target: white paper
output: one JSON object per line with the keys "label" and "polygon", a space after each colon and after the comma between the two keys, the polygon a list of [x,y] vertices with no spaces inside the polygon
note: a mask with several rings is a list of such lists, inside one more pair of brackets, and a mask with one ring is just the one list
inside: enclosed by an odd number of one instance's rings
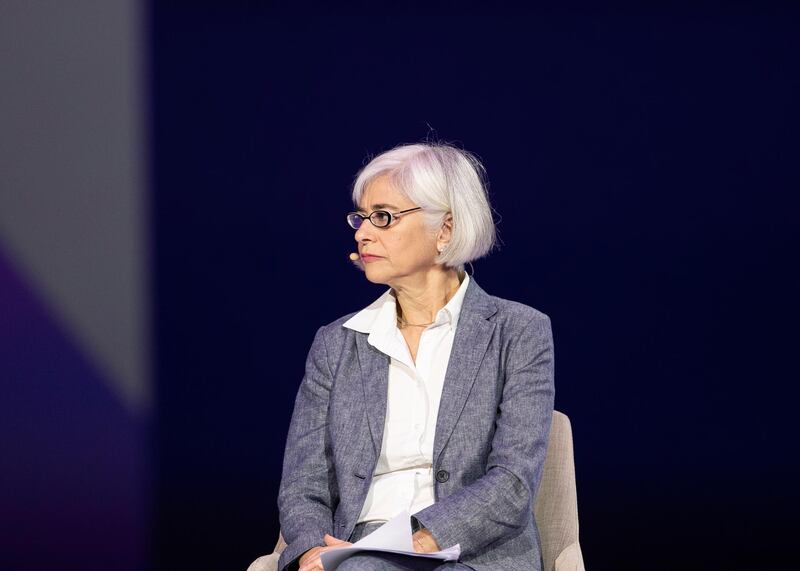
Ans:
{"label": "white paper", "polygon": [[359,552],[381,552],[401,554],[417,557],[447,561],[456,561],[460,556],[460,544],[432,553],[418,553],[414,551],[411,528],[410,517],[407,511],[403,511],[376,530],[351,546],[324,552],[321,556],[322,563],[325,571],[334,571],[345,559]]}

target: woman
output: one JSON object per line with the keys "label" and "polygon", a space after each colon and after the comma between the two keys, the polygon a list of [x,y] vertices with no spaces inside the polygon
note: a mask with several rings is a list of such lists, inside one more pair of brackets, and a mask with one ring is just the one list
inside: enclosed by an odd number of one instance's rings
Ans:
{"label": "woman", "polygon": [[443,564],[406,556],[359,554],[343,562],[339,570],[410,569],[540,570],[540,544],[531,508],[541,475],[553,409],[553,347],[549,317],[529,306],[486,294],[463,265],[487,254],[495,243],[495,231],[481,165],[473,155],[446,144],[403,145],[377,156],[358,173],[351,196],[358,211],[347,215],[358,246],[358,264],[371,282],[391,286],[377,301],[318,329],[309,352],[288,435],[278,502],[282,532],[287,544],[279,560],[278,569],[322,570],[321,553],[351,544],[406,509],[412,515],[413,545],[418,552],[432,552],[460,543],[461,560]]}

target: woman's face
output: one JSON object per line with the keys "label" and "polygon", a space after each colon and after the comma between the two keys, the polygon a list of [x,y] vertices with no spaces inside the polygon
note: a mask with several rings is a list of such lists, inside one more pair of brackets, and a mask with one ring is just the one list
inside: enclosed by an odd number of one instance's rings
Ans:
{"label": "woman's face", "polygon": [[[439,232],[427,230],[424,225],[424,214],[420,209],[393,219],[389,226],[382,228],[376,227],[368,220],[364,220],[359,229],[355,231],[355,238],[367,278],[370,282],[391,285],[412,276],[424,274],[435,266],[434,261],[438,255],[437,246]],[[361,214],[368,215],[375,210],[386,210],[394,214],[401,211],[417,207],[390,185],[388,176],[382,175],[374,179],[364,191],[359,208]],[[364,254],[372,254],[380,258],[365,258]]]}

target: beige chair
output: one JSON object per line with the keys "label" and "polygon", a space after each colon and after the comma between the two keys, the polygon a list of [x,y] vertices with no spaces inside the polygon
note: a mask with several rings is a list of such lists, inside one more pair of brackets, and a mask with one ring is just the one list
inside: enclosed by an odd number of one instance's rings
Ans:
{"label": "beige chair", "polygon": [[[584,564],[579,542],[577,502],[571,425],[567,416],[560,412],[554,411],[548,448],[542,477],[534,508],[534,514],[539,530],[545,571],[584,571]],[[249,566],[248,571],[277,571],[277,565],[280,554],[286,545],[281,534],[272,554],[260,557]]]}

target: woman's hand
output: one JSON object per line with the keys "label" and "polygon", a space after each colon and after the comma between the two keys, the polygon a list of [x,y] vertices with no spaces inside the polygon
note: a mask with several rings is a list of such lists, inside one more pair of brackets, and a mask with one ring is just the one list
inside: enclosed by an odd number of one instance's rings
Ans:
{"label": "woman's hand", "polygon": [[303,554],[299,560],[299,571],[324,571],[321,559],[321,554],[325,552],[352,545],[352,543],[335,538],[327,534],[324,535],[325,546],[314,547]]}
{"label": "woman's hand", "polygon": [[441,550],[437,542],[428,529],[420,529],[412,535],[413,545],[415,551],[419,553],[431,553]]}

